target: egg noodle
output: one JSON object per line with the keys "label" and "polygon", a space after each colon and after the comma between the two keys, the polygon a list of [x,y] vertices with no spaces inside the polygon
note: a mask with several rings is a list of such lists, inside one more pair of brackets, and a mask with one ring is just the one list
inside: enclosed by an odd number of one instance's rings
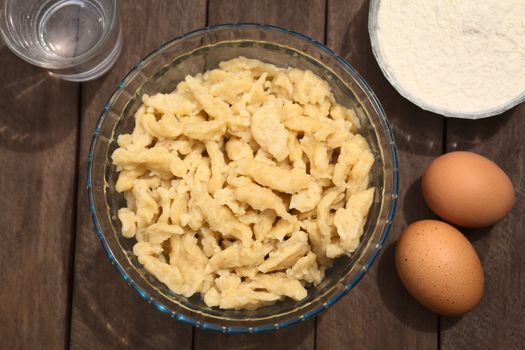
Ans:
{"label": "egg noodle", "polygon": [[137,239],[133,251],[144,268],[175,293],[188,297],[199,292],[208,306],[226,309],[255,308],[289,297],[297,301],[307,297],[307,284],[319,284],[334,259],[345,254],[349,255],[357,248],[374,194],[374,188],[369,188],[369,177],[374,158],[365,139],[358,133],[360,126],[355,111],[337,104],[327,82],[310,71],[291,68],[284,69],[257,60],[241,57],[219,63],[219,68],[185,78],[171,94],[142,95],[142,104],[135,114],[135,127],[131,133],[118,136],[118,147],[111,156],[120,174],[115,189],[123,193],[128,205],[118,211],[124,237]]}

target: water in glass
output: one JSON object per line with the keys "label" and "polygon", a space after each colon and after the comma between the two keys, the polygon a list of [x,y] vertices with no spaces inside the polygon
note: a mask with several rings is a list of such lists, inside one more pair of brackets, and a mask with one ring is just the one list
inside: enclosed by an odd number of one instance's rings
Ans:
{"label": "water in glass", "polygon": [[116,4],[116,0],[3,0],[0,28],[4,39],[9,47],[18,55],[31,63],[48,69],[53,74],[66,80],[81,81],[93,79],[103,74],[113,65],[117,58],[121,47],[120,29],[118,23]]}

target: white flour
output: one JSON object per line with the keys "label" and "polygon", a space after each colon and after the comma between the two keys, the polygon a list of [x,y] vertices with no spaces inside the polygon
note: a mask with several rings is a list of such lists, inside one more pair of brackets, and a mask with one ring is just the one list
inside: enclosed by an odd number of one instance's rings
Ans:
{"label": "white flour", "polygon": [[525,91],[525,0],[382,0],[378,11],[377,24],[377,35],[380,51],[394,80],[399,84],[406,95],[436,110],[447,110],[453,113],[475,113],[493,110],[516,98]]}

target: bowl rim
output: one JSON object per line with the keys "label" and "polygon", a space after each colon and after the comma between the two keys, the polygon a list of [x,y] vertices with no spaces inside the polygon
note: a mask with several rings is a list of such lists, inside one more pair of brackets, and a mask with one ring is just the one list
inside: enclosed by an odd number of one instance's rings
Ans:
{"label": "bowl rim", "polygon": [[[323,44],[303,34],[273,25],[253,23],[230,23],[209,26],[191,31],[167,41],[141,59],[120,81],[108,100],[104,105],[93,132],[87,159],[87,179],[88,207],[95,231],[103,247],[107,257],[116,269],[123,280],[130,286],[146,301],[151,304],[159,311],[186,324],[202,329],[231,334],[236,333],[259,333],[282,329],[306,320],[313,318],[331,306],[349,292],[362,278],[376,259],[380,252],[391,228],[396,209],[398,194],[398,159],[393,133],[384,111],[377,97],[368,84],[352,66],[332,50]],[[93,195],[92,176],[94,152],[100,130],[106,116],[118,94],[125,87],[128,80],[148,61],[157,53],[169,45],[183,40],[191,36],[223,29],[258,29],[275,31],[291,35],[312,45],[330,55],[341,65],[352,74],[356,82],[365,93],[378,113],[380,124],[384,130],[392,159],[392,193],[389,200],[384,203],[389,205],[386,220],[378,241],[371,251],[370,255],[363,263],[363,267],[344,287],[342,291],[333,295],[323,304],[298,316],[275,323],[252,327],[244,326],[236,326],[226,327],[218,324],[198,321],[190,317],[174,311],[163,303],[153,298],[131,278],[114,255],[106,239],[97,217]]]}
{"label": "bowl rim", "polygon": [[521,94],[506,102],[495,107],[476,112],[459,112],[428,103],[412,94],[412,93],[396,80],[395,74],[390,68],[383,56],[381,46],[377,36],[378,28],[378,14],[381,3],[381,0],[371,0],[369,5],[368,18],[368,31],[373,54],[384,76],[400,95],[422,109],[434,113],[450,118],[457,118],[475,120],[496,116],[501,114],[507,111],[521,103],[525,102],[525,89]]}

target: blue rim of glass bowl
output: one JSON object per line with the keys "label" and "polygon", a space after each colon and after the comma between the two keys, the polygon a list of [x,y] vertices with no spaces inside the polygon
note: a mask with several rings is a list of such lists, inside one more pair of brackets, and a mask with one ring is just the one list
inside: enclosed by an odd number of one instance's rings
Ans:
{"label": "blue rim of glass bowl", "polygon": [[[132,287],[146,301],[151,304],[158,310],[182,322],[201,329],[216,331],[224,333],[260,333],[285,328],[300,322],[313,318],[334,304],[351,290],[361,279],[376,259],[390,231],[396,208],[398,193],[398,162],[393,133],[385,113],[374,92],[356,70],[346,61],[325,45],[305,35],[276,26],[248,23],[238,23],[210,26],[192,31],[166,42],[150,53],[129,71],[119,83],[104,107],[93,133],[88,156],[87,179],[87,186],[90,214],[98,237],[109,259],[126,283]],[[318,307],[299,316],[276,323],[253,327],[241,326],[227,327],[212,323],[198,321],[181,313],[174,312],[167,306],[153,298],[130,277],[113,254],[98,222],[92,191],[92,175],[94,150],[101,126],[104,121],[106,115],[118,94],[125,87],[128,80],[153,56],[168,45],[182,40],[193,35],[204,33],[218,29],[235,29],[238,28],[253,28],[277,31],[294,36],[313,45],[317,48],[327,53],[337,60],[346,70],[350,71],[360,87],[367,95],[373,107],[377,110],[382,126],[385,130],[392,156],[393,178],[392,190],[386,222],[378,242],[372,253],[364,263],[362,269],[345,286],[343,290]]]}

